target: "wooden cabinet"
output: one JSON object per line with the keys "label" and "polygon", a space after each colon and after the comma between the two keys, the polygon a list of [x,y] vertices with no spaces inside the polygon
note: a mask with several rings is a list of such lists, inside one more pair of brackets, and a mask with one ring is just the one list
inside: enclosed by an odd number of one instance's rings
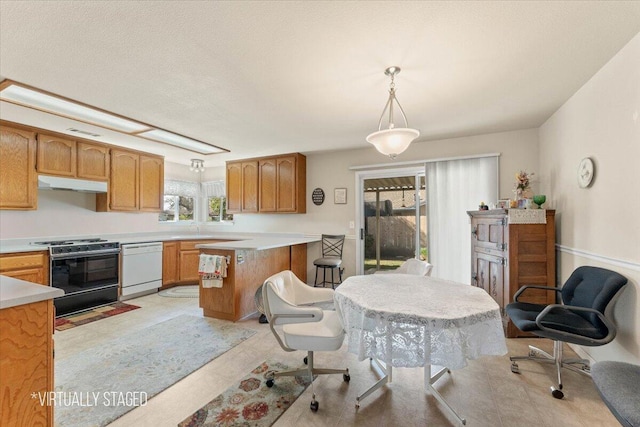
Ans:
{"label": "wooden cabinet", "polygon": [[175,241],[171,242],[163,242],[163,258],[162,281],[163,286],[175,284],[178,280],[178,247],[179,243]]}
{"label": "wooden cabinet", "polygon": [[0,209],[32,210],[37,208],[37,177],[35,165],[36,161],[36,144],[35,133],[31,131],[0,125]]}
{"label": "wooden cabinet", "polygon": [[132,151],[113,148],[111,152],[111,167],[108,194],[96,194],[96,211],[155,212],[160,212],[162,207],[164,176],[164,161],[162,157],[147,155]]}
{"label": "wooden cabinet", "polygon": [[164,159],[154,156],[140,155],[140,172],[139,183],[140,211],[161,212],[162,206],[164,183]]}
{"label": "wooden cabinet", "polygon": [[38,142],[37,155],[37,172],[43,174],[85,179],[106,181],[109,177],[109,168],[110,162],[108,145],[96,144],[83,141],[76,141],[53,134],[39,133],[37,137]]}
{"label": "wooden cabinet", "polygon": [[199,276],[198,272],[199,266],[199,258],[200,250],[196,249],[196,245],[223,242],[226,240],[188,240],[182,241],[164,242],[163,247],[163,286],[195,284],[199,282]]}
{"label": "wooden cabinet", "polygon": [[81,141],[76,142],[77,154],[77,178],[93,180],[108,180],[110,169],[110,156],[109,147],[105,145],[93,144]]}
{"label": "wooden cabinet", "polygon": [[38,144],[37,153],[37,169],[38,173],[55,175],[69,177],[76,177],[77,163],[77,158],[76,141],[49,134],[40,133],[37,137]]}
{"label": "wooden cabinet", "polygon": [[0,312],[0,426],[38,426],[49,427],[53,426],[53,405],[41,405],[39,399],[31,397],[33,393],[44,399],[46,393],[54,391],[53,371],[54,367],[53,356],[53,328],[54,310],[52,301],[48,300],[2,309]]}
{"label": "wooden cabinet", "polygon": [[231,213],[306,213],[306,157],[298,153],[280,156],[260,158],[227,163],[227,211]]}
{"label": "wooden cabinet", "polygon": [[[532,335],[524,333],[514,326],[507,316],[504,307],[513,300],[514,295],[521,286],[530,284],[556,287],[555,267],[555,210],[546,210],[546,223],[526,224],[509,224],[508,210],[491,210],[489,211],[467,211],[471,219],[471,284],[485,289],[496,301],[501,309],[507,337],[527,337]],[[546,304],[555,303],[556,293],[542,290],[530,290],[519,300],[533,303]]]}
{"label": "wooden cabinet", "polygon": [[253,213],[258,212],[258,161],[249,160],[247,161],[235,162],[227,164],[227,178],[226,182],[227,190],[227,212],[232,213]]}
{"label": "wooden cabinet", "polygon": [[0,255],[0,274],[22,280],[45,285],[49,285],[49,257],[47,252],[42,251],[40,252],[10,253]]}

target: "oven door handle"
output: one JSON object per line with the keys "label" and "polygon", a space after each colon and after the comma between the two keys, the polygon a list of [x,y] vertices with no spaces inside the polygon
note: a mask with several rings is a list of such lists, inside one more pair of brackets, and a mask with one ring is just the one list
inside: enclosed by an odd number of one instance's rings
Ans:
{"label": "oven door handle", "polygon": [[97,256],[116,254],[120,253],[119,249],[116,250],[110,249],[108,250],[102,250],[86,252],[81,252],[58,254],[51,254],[50,257],[52,260],[56,260],[76,258],[82,257],[85,258]]}

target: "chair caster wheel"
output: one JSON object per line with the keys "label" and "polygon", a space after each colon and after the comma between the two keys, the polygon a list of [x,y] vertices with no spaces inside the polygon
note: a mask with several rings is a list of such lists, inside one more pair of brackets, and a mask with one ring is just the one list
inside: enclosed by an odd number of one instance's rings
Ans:
{"label": "chair caster wheel", "polygon": [[556,387],[551,387],[551,393],[554,398],[559,399],[563,399],[564,395],[564,394],[561,390],[554,388]]}
{"label": "chair caster wheel", "polygon": [[304,364],[307,365],[308,365],[308,357],[305,356],[303,360]]}
{"label": "chair caster wheel", "polygon": [[274,380],[272,379],[268,379],[266,382],[267,387],[272,388],[274,384]]}
{"label": "chair caster wheel", "polygon": [[319,406],[319,402],[314,400],[313,400],[310,405],[310,407],[311,411],[316,412],[318,411]]}
{"label": "chair caster wheel", "polygon": [[346,382],[350,382],[351,377],[350,376],[349,374],[343,374],[343,380]]}
{"label": "chair caster wheel", "polygon": [[520,374],[520,372],[518,364],[514,362],[514,363],[511,364],[511,370],[513,373]]}

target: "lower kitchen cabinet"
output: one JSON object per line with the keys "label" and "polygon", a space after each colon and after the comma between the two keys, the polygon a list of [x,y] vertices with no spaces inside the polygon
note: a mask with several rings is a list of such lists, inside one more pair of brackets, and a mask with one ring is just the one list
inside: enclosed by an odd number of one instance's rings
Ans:
{"label": "lower kitchen cabinet", "polygon": [[47,252],[31,252],[4,254],[0,255],[0,274],[29,282],[47,285],[49,284],[49,257]]}
{"label": "lower kitchen cabinet", "polygon": [[200,250],[196,249],[196,245],[223,242],[227,240],[191,240],[187,241],[178,241],[164,242],[163,249],[163,277],[162,281],[163,287],[169,287],[175,285],[190,285],[197,284],[199,280],[198,270],[199,268],[199,258]]}
{"label": "lower kitchen cabinet", "polygon": [[[52,300],[48,300],[2,309],[0,311],[0,425],[4,427],[38,426],[49,427],[53,426],[53,406],[40,404],[40,397],[44,400],[49,392],[54,391],[53,372],[53,326],[54,312]],[[36,392],[36,398],[31,397]]]}
{"label": "lower kitchen cabinet", "polygon": [[162,286],[172,285],[176,283],[178,279],[178,248],[179,242],[173,241],[171,242],[163,242],[163,257],[162,280]]}

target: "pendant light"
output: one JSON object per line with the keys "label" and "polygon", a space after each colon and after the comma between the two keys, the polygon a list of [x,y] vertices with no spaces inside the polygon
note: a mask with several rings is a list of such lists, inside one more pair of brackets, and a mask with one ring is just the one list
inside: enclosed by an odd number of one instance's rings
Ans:
{"label": "pendant light", "polygon": [[[379,121],[378,131],[370,134],[366,138],[367,142],[371,143],[377,150],[393,159],[408,148],[411,142],[417,138],[420,134],[418,130],[409,128],[406,116],[395,95],[395,87],[394,78],[401,70],[398,66],[393,66],[385,69],[385,74],[391,77],[389,93],[389,98],[386,104]],[[394,103],[396,104],[401,114],[404,121],[404,127],[396,128],[394,121]],[[381,125],[388,109],[388,128],[383,130]]]}
{"label": "pendant light", "polygon": [[191,163],[190,170],[196,172],[204,172],[204,161],[200,159],[191,159]]}

